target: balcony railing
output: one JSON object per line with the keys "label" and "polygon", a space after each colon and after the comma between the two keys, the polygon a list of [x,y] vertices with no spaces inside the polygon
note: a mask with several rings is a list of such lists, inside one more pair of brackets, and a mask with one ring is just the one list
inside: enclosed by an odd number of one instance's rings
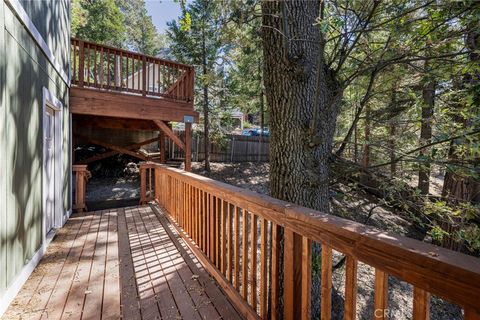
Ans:
{"label": "balcony railing", "polygon": [[72,38],[71,47],[72,83],[79,87],[93,88],[141,95],[145,96],[166,98],[191,103],[193,100],[194,70],[192,66],[186,65],[133,52]]}
{"label": "balcony railing", "polygon": [[[142,198],[146,200],[155,199],[175,223],[182,236],[204,266],[215,278],[236,306],[246,318],[278,319],[282,313],[284,319],[310,319],[312,276],[319,277],[321,281],[321,299],[313,302],[321,305],[321,319],[330,319],[332,308],[332,250],[345,254],[345,286],[344,319],[355,319],[357,288],[357,266],[360,261],[375,268],[374,295],[375,319],[387,319],[388,313],[389,275],[413,285],[413,306],[412,319],[429,319],[430,295],[435,295],[459,305],[464,309],[465,319],[480,319],[480,264],[478,259],[412,239],[383,232],[361,224],[299,206],[183,171],[152,163],[145,163],[142,170],[154,170],[154,180],[142,174]],[[320,271],[318,275],[312,272],[312,243],[318,243],[321,247]],[[146,190],[153,190],[155,195],[147,198]],[[283,267],[283,280],[278,277]]]}

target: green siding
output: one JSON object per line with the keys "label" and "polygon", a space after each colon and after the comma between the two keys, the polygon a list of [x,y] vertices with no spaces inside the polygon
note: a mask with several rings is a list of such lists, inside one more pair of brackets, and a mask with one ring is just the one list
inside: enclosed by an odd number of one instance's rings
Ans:
{"label": "green siding", "polygon": [[70,31],[70,24],[69,11],[70,1],[48,0],[37,1],[27,0],[20,0],[20,2],[30,18],[33,22],[60,64],[64,70],[68,70],[69,61]]}
{"label": "green siding", "polygon": [[[0,234],[1,238],[0,257],[0,298],[19,274],[22,269],[40,247],[42,240],[42,195],[43,141],[42,135],[43,107],[43,87],[45,87],[64,104],[63,129],[64,148],[62,156],[65,181],[63,193],[64,212],[70,209],[69,178],[70,174],[69,165],[70,152],[68,98],[68,88],[27,31],[4,1],[0,0],[2,7],[0,19],[1,33],[0,61],[5,62],[6,66],[0,64],[2,81],[1,80],[2,100],[0,133],[3,129],[0,142],[1,176],[0,181],[2,194],[0,198]],[[38,18],[35,22],[37,29],[42,30],[48,34],[64,34],[66,30],[56,30],[64,24],[50,23],[51,18],[45,20],[45,27]],[[56,3],[55,16],[63,15],[68,22],[68,0],[51,0]],[[67,36],[54,37],[57,48],[68,51],[70,44],[67,27]],[[46,1],[30,1],[42,6]],[[47,10],[54,10],[50,3]],[[29,15],[34,13],[30,7]],[[60,60],[56,52],[55,57]],[[37,12],[34,16],[41,14]]]}

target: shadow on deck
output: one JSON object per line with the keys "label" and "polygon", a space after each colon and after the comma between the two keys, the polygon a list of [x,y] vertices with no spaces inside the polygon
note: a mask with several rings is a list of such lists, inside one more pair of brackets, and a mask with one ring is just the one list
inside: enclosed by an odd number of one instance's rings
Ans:
{"label": "shadow on deck", "polygon": [[58,233],[50,245],[42,261],[32,274],[2,319],[34,319],[38,318],[57,319],[158,319],[217,319],[221,318],[230,319],[241,318],[223,292],[203,268],[165,216],[162,210],[155,206],[142,206],[91,212],[74,215]]}

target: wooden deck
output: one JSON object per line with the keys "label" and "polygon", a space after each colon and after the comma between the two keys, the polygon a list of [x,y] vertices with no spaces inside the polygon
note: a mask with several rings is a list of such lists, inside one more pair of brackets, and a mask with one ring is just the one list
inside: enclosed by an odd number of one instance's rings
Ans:
{"label": "wooden deck", "polygon": [[58,233],[50,245],[43,259],[19,293],[2,319],[190,319],[240,319],[239,315],[223,292],[202,267],[161,210],[147,205],[138,207],[92,212],[74,215]]}

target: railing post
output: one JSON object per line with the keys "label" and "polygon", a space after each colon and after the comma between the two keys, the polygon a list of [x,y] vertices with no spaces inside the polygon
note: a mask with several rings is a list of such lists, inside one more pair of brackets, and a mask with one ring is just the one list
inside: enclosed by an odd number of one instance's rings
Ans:
{"label": "railing post", "polygon": [[140,204],[145,204],[155,199],[155,186],[156,182],[152,180],[152,175],[154,175],[155,170],[155,164],[151,162],[141,162],[139,166],[140,176],[141,181],[140,182]]}
{"label": "railing post", "polygon": [[78,73],[79,87],[83,87],[84,85],[84,71],[85,73],[84,66],[84,42],[80,40],[79,43],[79,66]]}
{"label": "railing post", "polygon": [[139,167],[140,173],[140,204],[145,204],[147,203],[146,186],[146,164],[145,162],[141,162]]}
{"label": "railing post", "polygon": [[72,167],[76,177],[75,200],[73,207],[73,209],[79,212],[87,211],[86,201],[86,184],[91,173],[87,169],[88,165],[73,165]]}

